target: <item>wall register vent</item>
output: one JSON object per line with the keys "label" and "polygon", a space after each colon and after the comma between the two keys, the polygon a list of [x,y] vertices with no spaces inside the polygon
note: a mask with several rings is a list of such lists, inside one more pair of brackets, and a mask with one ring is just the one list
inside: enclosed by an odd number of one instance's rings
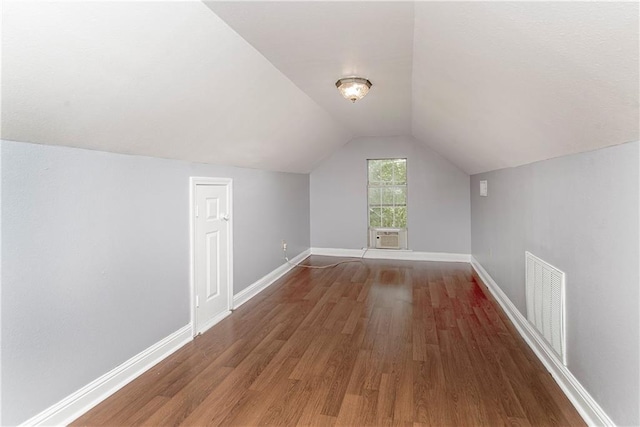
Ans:
{"label": "wall register vent", "polygon": [[526,265],[526,294],[527,318],[542,336],[556,356],[566,366],[565,319],[565,273],[530,253],[525,251]]}

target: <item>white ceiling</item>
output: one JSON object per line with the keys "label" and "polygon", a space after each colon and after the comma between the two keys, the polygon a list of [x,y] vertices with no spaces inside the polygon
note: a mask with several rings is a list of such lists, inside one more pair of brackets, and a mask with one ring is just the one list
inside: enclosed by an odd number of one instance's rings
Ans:
{"label": "white ceiling", "polygon": [[[302,90],[358,136],[370,136],[407,135],[411,133],[411,85],[414,6],[412,2],[243,2],[204,1],[206,5],[250,43]],[[340,77],[355,76],[369,78],[373,84],[370,94],[356,105],[346,101],[339,96],[334,84]]]}
{"label": "white ceiling", "polygon": [[[283,171],[307,172],[338,147],[355,136],[413,135],[470,174],[638,140],[638,55],[638,2],[205,2],[13,2],[3,2],[2,56],[2,138]],[[369,95],[354,105],[341,98],[333,84],[338,78],[354,74],[369,78],[374,84]]]}
{"label": "white ceiling", "polygon": [[308,172],[322,159],[351,139],[351,133],[312,100],[200,2],[3,2],[2,50],[2,139],[79,147],[116,152],[292,172]]}
{"label": "white ceiling", "polygon": [[470,174],[519,165],[572,153],[638,140],[639,61],[638,50],[638,3],[568,2],[530,2],[416,3],[413,75],[413,136],[454,162]]}

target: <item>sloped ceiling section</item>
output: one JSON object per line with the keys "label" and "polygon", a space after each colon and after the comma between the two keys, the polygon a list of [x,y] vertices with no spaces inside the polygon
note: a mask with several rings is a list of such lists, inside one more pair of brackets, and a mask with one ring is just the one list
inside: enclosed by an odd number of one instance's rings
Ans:
{"label": "sloped ceiling section", "polygon": [[[2,138],[283,171],[308,172],[332,151],[356,136],[411,135],[470,174],[513,166],[639,139],[639,2],[416,2],[322,1],[126,2],[3,2]],[[374,85],[369,95],[354,105],[341,98],[333,84],[338,78],[355,74],[369,78]]]}
{"label": "sloped ceiling section", "polygon": [[415,7],[415,24],[413,65],[412,130],[415,137],[451,160],[470,174],[528,163],[559,156],[638,140],[639,96],[638,2],[416,2]]}
{"label": "sloped ceiling section", "polygon": [[201,2],[4,2],[2,45],[2,139],[64,145],[116,152],[292,172],[309,172],[315,164],[351,138],[351,132],[329,115]]}
{"label": "sloped ceiling section", "polygon": [[[284,1],[205,1],[206,5],[257,49],[271,62],[337,120],[341,122],[357,136],[378,136],[409,135],[411,131],[411,82],[413,43],[414,4],[410,2]],[[339,94],[334,84],[340,78],[354,75],[369,78],[373,84],[370,94],[355,104],[346,101]]]}
{"label": "sloped ceiling section", "polygon": [[[357,136],[412,135],[471,174],[638,140],[638,2],[437,2],[251,1],[204,1],[209,7],[337,120],[341,121]],[[333,83],[337,78],[354,73],[369,78],[374,85],[369,95],[354,105],[345,102],[336,93]]]}

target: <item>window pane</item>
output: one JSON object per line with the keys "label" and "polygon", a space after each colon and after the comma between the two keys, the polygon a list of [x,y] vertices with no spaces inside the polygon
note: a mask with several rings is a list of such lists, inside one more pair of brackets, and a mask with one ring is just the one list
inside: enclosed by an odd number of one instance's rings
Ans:
{"label": "window pane", "polygon": [[393,170],[395,179],[395,183],[400,184],[406,184],[406,159],[398,159],[393,162]]}
{"label": "window pane", "polygon": [[389,206],[393,205],[394,193],[395,192],[394,188],[383,188],[382,190],[381,188],[382,198],[382,204],[385,205],[389,205]]}
{"label": "window pane", "polygon": [[378,208],[371,208],[369,211],[369,226],[372,227],[380,227],[382,226],[381,213],[380,209]]}
{"label": "window pane", "polygon": [[407,224],[407,208],[403,206],[404,207],[398,207],[394,208],[395,210],[395,222],[394,227],[401,228],[406,228]]}
{"label": "window pane", "polygon": [[369,175],[368,178],[370,183],[378,183],[382,181],[380,172],[382,165],[382,160],[368,160],[368,171]]}
{"label": "window pane", "polygon": [[398,206],[401,205],[406,205],[406,187],[395,187],[394,190],[394,196],[393,201],[394,205]]}
{"label": "window pane", "polygon": [[372,187],[368,189],[368,202],[370,206],[379,205],[380,205],[381,201],[381,189],[378,187]]}
{"label": "window pane", "polygon": [[393,181],[393,163],[390,161],[381,161],[383,162],[380,170],[380,174],[381,180],[385,183],[392,183]]}
{"label": "window pane", "polygon": [[389,207],[383,207],[382,210],[382,227],[394,227],[394,214],[393,209],[395,208]]}

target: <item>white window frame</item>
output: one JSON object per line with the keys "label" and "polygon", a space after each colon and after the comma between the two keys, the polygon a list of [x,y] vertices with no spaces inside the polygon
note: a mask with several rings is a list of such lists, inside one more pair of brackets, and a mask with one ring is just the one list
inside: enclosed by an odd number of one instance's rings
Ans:
{"label": "white window frame", "polygon": [[[390,230],[407,230],[408,220],[408,159],[405,157],[390,157],[388,158],[373,158],[367,159],[367,167],[366,165],[367,179],[366,196],[367,202],[367,229],[370,235],[371,230],[381,229]],[[405,166],[406,174],[404,188],[405,186],[405,204],[404,204],[407,214],[407,225],[404,227],[395,227],[391,228],[382,226],[378,227],[372,227],[371,224],[370,212],[371,208],[369,197],[369,189],[373,187],[370,184],[369,177],[370,173],[369,169],[370,161],[379,161],[382,160],[405,160]],[[391,185],[387,186],[374,186],[375,188],[394,187],[398,187],[403,185]],[[393,206],[403,206],[394,204]]]}

